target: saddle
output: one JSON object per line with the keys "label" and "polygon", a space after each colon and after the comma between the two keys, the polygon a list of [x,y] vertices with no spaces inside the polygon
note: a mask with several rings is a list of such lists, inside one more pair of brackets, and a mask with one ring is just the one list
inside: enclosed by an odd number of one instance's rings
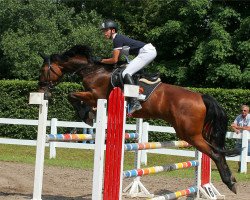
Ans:
{"label": "saddle", "polygon": [[[140,71],[133,75],[133,77],[135,84],[140,86],[139,93],[140,91],[140,96],[144,98],[142,98],[138,100],[145,101],[146,101],[155,89],[157,87],[158,87],[161,82],[161,80],[158,73],[152,74],[144,73],[143,69],[142,71],[141,69]],[[122,90],[124,86],[124,84],[122,74],[126,67],[126,65],[122,65],[118,68],[115,68],[112,73],[111,76],[111,85],[114,87],[120,87]]]}

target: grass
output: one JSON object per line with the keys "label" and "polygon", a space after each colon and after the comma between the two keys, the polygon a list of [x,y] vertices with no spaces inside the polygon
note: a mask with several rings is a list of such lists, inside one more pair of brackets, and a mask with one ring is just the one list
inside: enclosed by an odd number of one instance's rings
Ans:
{"label": "grass", "polygon": [[[93,150],[72,149],[68,149],[58,148],[57,153],[56,159],[49,159],[49,148],[46,148],[45,155],[45,165],[50,166],[55,166],[65,168],[74,168],[90,170],[93,169],[93,160],[94,154]],[[35,164],[36,147],[31,146],[9,145],[0,144],[0,161],[16,162],[32,164]],[[165,155],[153,154],[148,154],[148,166],[164,165],[192,160],[195,158],[182,157]],[[164,172],[157,174],[152,175],[154,176],[166,176],[186,178],[190,178],[194,177],[194,169],[190,168],[191,169],[186,169],[173,171],[169,172]],[[231,170],[236,177],[237,181],[250,181],[250,174],[245,174],[237,173],[238,166],[237,162],[229,161],[228,163]],[[134,159],[134,153],[130,152],[126,152],[125,157],[124,170],[133,169]],[[212,180],[220,181],[220,177],[216,166],[212,162]],[[250,172],[250,164],[248,164],[248,172]],[[146,165],[141,167],[147,167]]]}

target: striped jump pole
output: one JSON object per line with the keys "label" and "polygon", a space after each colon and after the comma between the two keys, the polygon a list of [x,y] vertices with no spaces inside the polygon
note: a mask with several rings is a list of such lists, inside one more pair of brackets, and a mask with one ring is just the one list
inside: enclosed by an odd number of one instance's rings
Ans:
{"label": "striped jump pole", "polygon": [[[54,141],[61,142],[78,141],[82,141],[93,140],[95,139],[95,134],[47,134],[46,137],[46,142],[50,142]],[[138,133],[125,133],[125,139],[134,139],[138,138]]]}
{"label": "striped jump pole", "polygon": [[180,197],[185,196],[192,194],[197,193],[198,189],[198,187],[196,186],[192,186],[194,187],[189,187],[188,189],[182,190],[175,192],[167,194],[163,196],[160,196],[156,197],[150,199],[152,200],[169,200],[176,199]]}
{"label": "striped jump pole", "polygon": [[135,143],[125,144],[125,149],[126,151],[141,150],[152,149],[156,149],[170,147],[192,147],[185,141],[168,141],[166,142],[155,142],[139,143]]}
{"label": "striped jump pole", "polygon": [[137,133],[125,133],[125,139],[138,139],[139,138],[139,134]]}
{"label": "striped jump pole", "polygon": [[166,171],[170,171],[187,168],[194,167],[198,166],[199,164],[198,160],[192,160],[194,161],[190,161],[178,163],[168,165],[160,166],[156,166],[148,168],[138,169],[128,170],[123,172],[123,178],[127,178],[141,176],[158,173],[161,172]]}
{"label": "striped jump pole", "polygon": [[47,134],[46,137],[46,141],[49,142],[56,141],[60,142],[77,141],[82,141],[91,140],[95,139],[95,135],[93,134]]}

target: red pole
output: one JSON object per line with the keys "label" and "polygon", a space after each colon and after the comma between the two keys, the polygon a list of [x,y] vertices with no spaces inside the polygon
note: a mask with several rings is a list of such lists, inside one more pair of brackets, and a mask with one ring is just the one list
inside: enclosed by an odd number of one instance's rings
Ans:
{"label": "red pole", "polygon": [[202,153],[201,169],[201,186],[203,186],[205,184],[210,183],[211,171],[210,164],[211,166],[211,161],[210,159],[206,154]]}
{"label": "red pole", "polygon": [[124,126],[123,128],[124,122],[123,123],[124,115],[124,97],[122,92],[120,88],[114,88],[111,92],[109,97],[108,104],[108,124],[107,129],[106,148],[105,171],[104,185],[103,200],[119,200],[120,190],[120,181],[122,156],[123,134]]}

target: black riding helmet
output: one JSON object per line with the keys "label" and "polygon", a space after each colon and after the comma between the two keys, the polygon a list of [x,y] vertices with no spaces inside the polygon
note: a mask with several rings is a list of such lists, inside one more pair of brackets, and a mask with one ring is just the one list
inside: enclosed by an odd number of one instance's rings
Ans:
{"label": "black riding helmet", "polygon": [[116,33],[118,30],[118,24],[115,22],[111,20],[108,20],[104,21],[101,25],[101,29],[107,29],[112,28],[110,29],[115,29]]}

